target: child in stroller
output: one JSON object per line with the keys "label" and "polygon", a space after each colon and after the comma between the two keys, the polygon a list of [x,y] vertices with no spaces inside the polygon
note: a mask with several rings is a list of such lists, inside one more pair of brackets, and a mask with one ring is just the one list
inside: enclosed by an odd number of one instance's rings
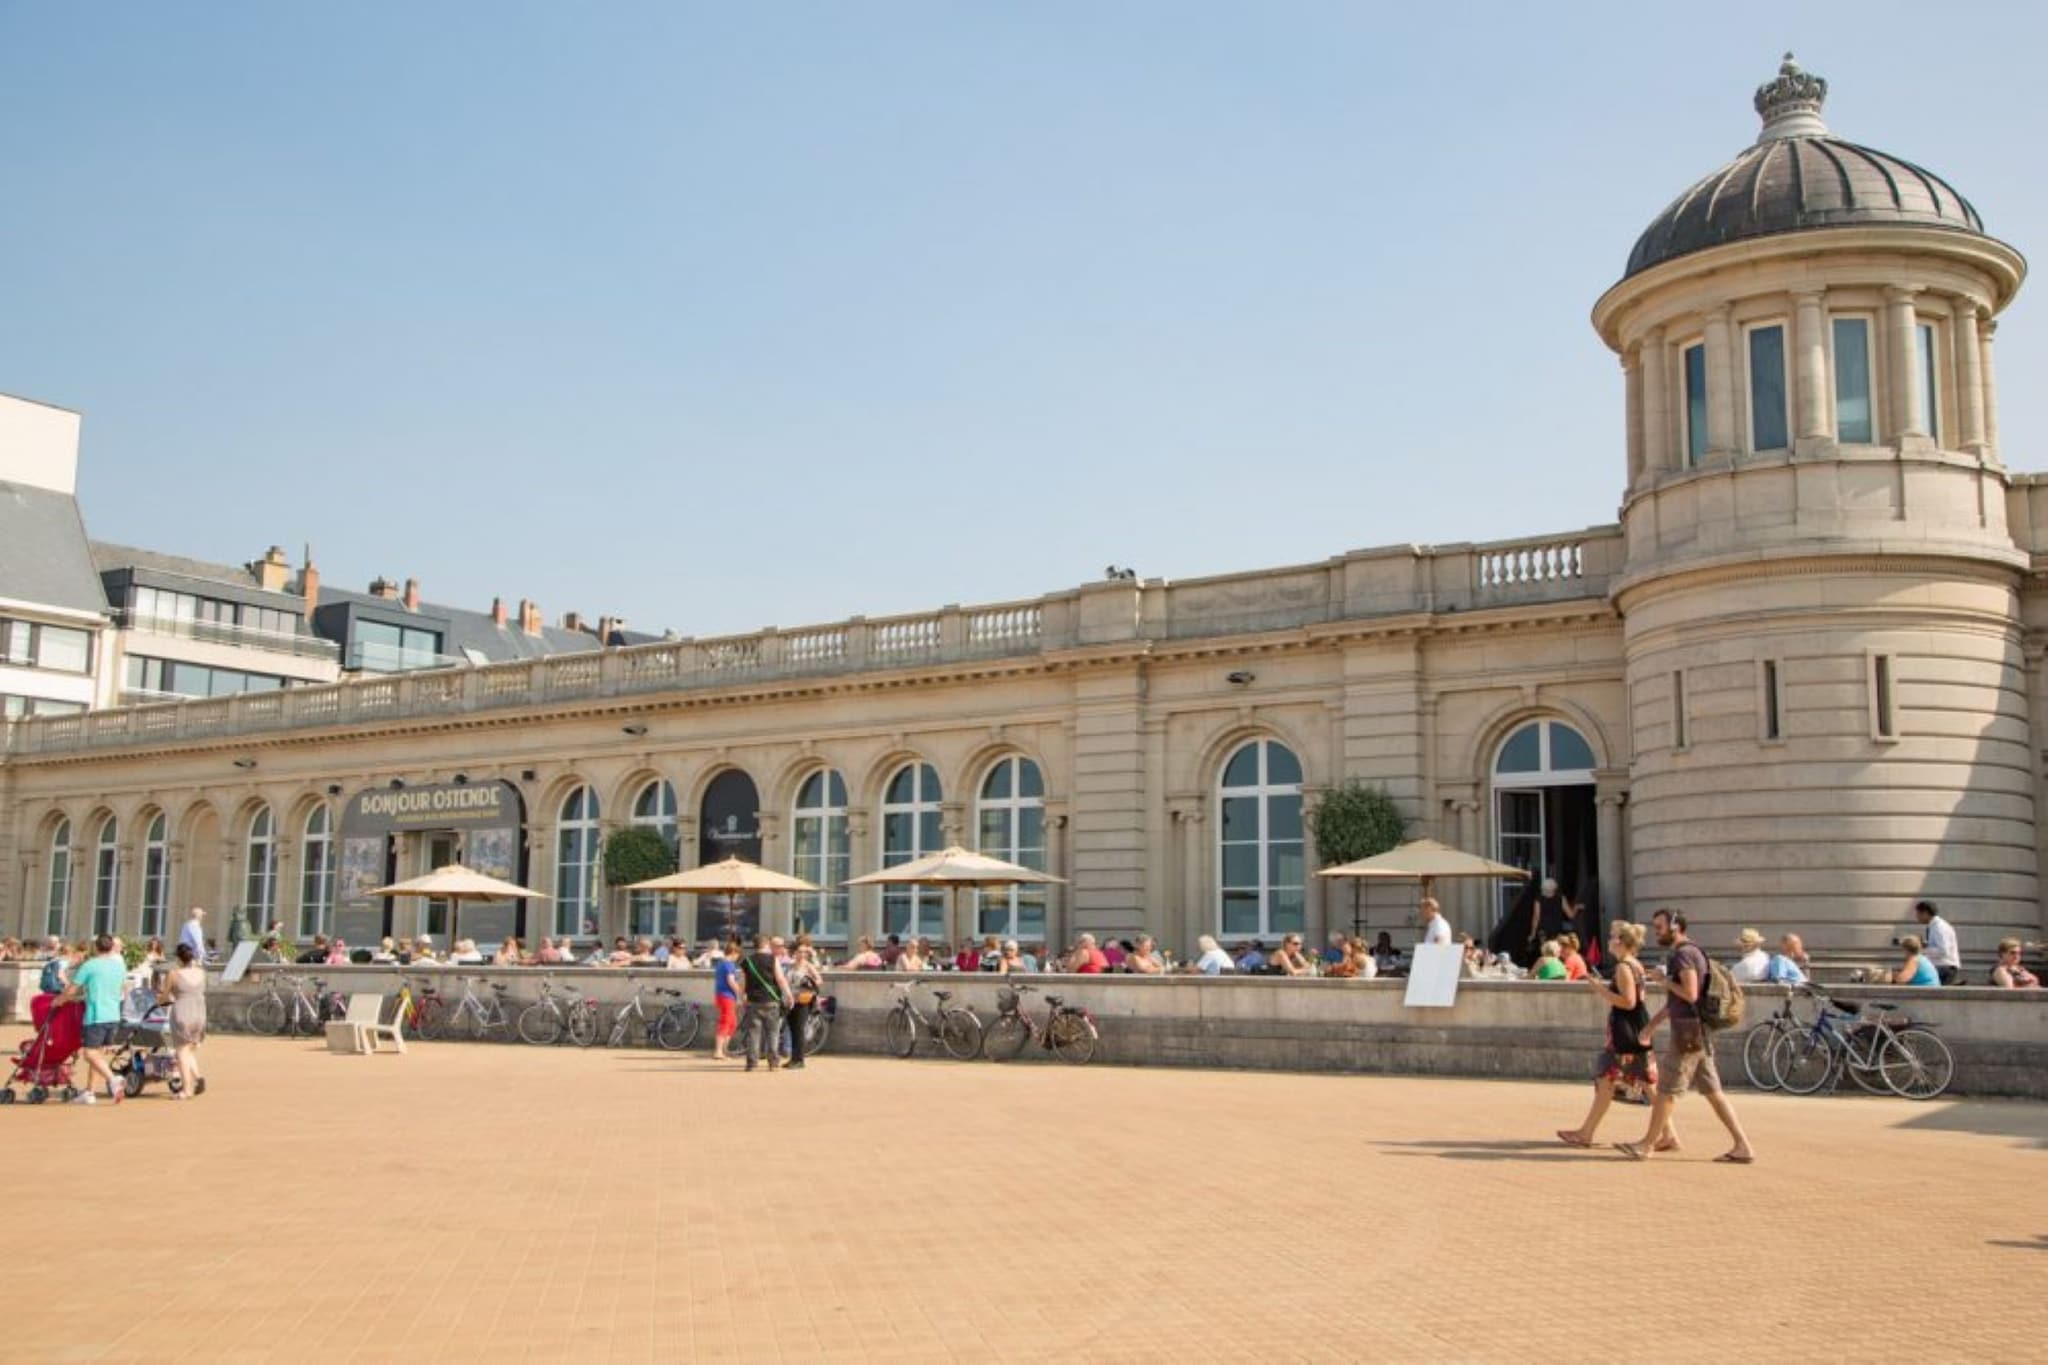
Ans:
{"label": "child in stroller", "polygon": [[128,992],[123,1004],[123,1024],[116,1052],[110,1060],[111,1069],[121,1078],[128,1099],[139,1096],[149,1081],[165,1081],[173,1095],[182,1089],[174,1055],[168,1044],[169,1004],[159,1001],[156,991],[147,985]]}
{"label": "child in stroller", "polygon": [[72,1082],[74,1061],[82,1040],[84,1006],[82,1001],[61,1002],[60,995],[42,992],[31,1000],[31,1019],[37,1029],[34,1037],[18,1045],[5,1086],[0,1086],[0,1104],[12,1103],[16,1100],[15,1084],[27,1085],[26,1098],[31,1105],[45,1102],[54,1088],[66,1102],[79,1094]]}

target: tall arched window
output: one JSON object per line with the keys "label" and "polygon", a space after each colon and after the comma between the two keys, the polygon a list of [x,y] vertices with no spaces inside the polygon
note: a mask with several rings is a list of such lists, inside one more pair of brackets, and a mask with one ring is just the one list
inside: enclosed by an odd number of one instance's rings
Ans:
{"label": "tall arched window", "polygon": [[301,892],[298,933],[301,938],[327,933],[333,906],[336,871],[331,813],[324,803],[314,807],[308,814],[303,834]]}
{"label": "tall arched window", "polygon": [[[1542,719],[1524,723],[1507,736],[1497,752],[1492,771],[1495,854],[1499,860],[1528,870],[1532,878],[1557,877],[1566,896],[1582,902],[1596,889],[1597,864],[1593,750],[1581,732],[1560,720]],[[1504,881],[1499,889],[1504,914],[1526,890],[1526,884]]]}
{"label": "tall arched window", "polygon": [[598,797],[587,784],[571,791],[559,809],[556,830],[556,933],[590,937],[600,933],[598,885],[600,830]]}
{"label": "tall arched window", "polygon": [[1274,740],[1253,740],[1236,749],[1225,765],[1219,788],[1220,933],[1231,938],[1264,937],[1300,932],[1305,928],[1305,871],[1300,763],[1288,748]]}
{"label": "tall arched window", "polygon": [[[1021,756],[1005,757],[989,770],[980,788],[977,804],[978,851],[1039,871],[1045,870],[1043,779],[1036,762]],[[1043,885],[1028,885],[977,892],[977,934],[1042,941],[1046,928],[1047,888]]]}
{"label": "tall arched window", "polygon": [[[942,849],[941,807],[942,793],[937,773],[929,764],[911,763],[899,768],[886,785],[882,813],[882,866],[886,868],[909,862]],[[885,887],[882,922],[884,934],[943,936],[945,928],[945,900],[942,892],[925,888]]]}
{"label": "tall arched window", "polygon": [[794,929],[824,941],[843,942],[849,933],[849,896],[845,890],[836,890],[851,873],[846,784],[838,770],[822,769],[811,774],[800,786],[792,812],[792,874],[828,889],[819,892],[794,894],[792,901]]}
{"label": "tall arched window", "polygon": [[141,932],[144,937],[160,936],[165,932],[170,894],[169,881],[169,857],[166,815],[159,810],[149,821],[146,828],[142,862]]}
{"label": "tall arched window", "polygon": [[252,816],[246,843],[245,919],[253,936],[260,938],[275,918],[276,906],[276,848],[274,820],[269,806],[262,806]]}
{"label": "tall arched window", "polygon": [[45,934],[68,937],[68,914],[71,896],[72,866],[71,826],[69,820],[60,820],[52,834],[46,902],[46,921]]}
{"label": "tall arched window", "polygon": [[[676,792],[669,782],[657,779],[646,783],[636,794],[630,824],[655,831],[674,854],[679,842]],[[631,892],[629,903],[629,933],[635,936],[670,937],[677,932],[677,896],[655,892]]]}
{"label": "tall arched window", "polygon": [[101,822],[95,847],[92,899],[92,931],[95,935],[115,933],[119,890],[118,824],[115,818],[110,814]]}

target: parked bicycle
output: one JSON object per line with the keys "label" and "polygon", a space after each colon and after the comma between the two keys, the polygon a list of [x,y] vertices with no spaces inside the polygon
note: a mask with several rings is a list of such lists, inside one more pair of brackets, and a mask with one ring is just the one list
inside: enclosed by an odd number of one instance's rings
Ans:
{"label": "parked bicycle", "polygon": [[1794,1003],[1800,992],[1789,992],[1780,1008],[1745,1033],[1743,1045],[1743,1066],[1748,1079],[1753,1088],[1766,1091],[1778,1089],[1778,1082],[1771,1066],[1772,1053],[1781,1038],[1810,1028],[1810,1023],[1801,1021],[1795,1012]]}
{"label": "parked bicycle", "polygon": [[424,1038],[438,1036],[440,1017],[447,1007],[434,980],[426,977],[404,977],[395,999],[392,1018],[406,1036]]}
{"label": "parked bicycle", "polygon": [[1039,991],[1036,986],[1022,983],[998,989],[998,1017],[988,1026],[983,1052],[992,1062],[1018,1058],[1033,1040],[1064,1061],[1082,1065],[1093,1059],[1100,1034],[1092,1015],[1085,1009],[1064,1004],[1061,996],[1045,995],[1047,1011],[1042,1024],[1023,1010],[1023,995]]}
{"label": "parked bicycle", "polygon": [[[504,1039],[512,1031],[513,1021],[506,1007],[507,985],[495,982],[486,983],[481,977],[461,977],[464,987],[463,995],[452,1007],[438,1012],[432,1022],[435,1032],[423,1035],[431,1039],[444,1038],[460,1039],[469,1038]],[[478,994],[475,986],[488,983],[490,990],[488,996]]]}
{"label": "parked bicycle", "polygon": [[318,1034],[328,1020],[342,1017],[346,1007],[327,995],[325,981],[282,973],[272,973],[267,976],[267,990],[248,1005],[244,1022],[250,1032],[272,1036],[287,1034],[294,1036]]}
{"label": "parked bicycle", "polygon": [[1929,1025],[1895,1014],[1896,1005],[1873,1002],[1867,1005],[1833,1001],[1812,987],[1801,988],[1820,1006],[1814,1022],[1804,1030],[1785,1034],[1773,1048],[1770,1065],[1778,1084],[1790,1094],[1807,1095],[1838,1084],[1844,1072],[1865,1089],[1923,1101],[1944,1093],[1953,1078],[1953,1055]]}
{"label": "parked bicycle", "polygon": [[935,1036],[948,1054],[959,1060],[971,1060],[981,1048],[983,1028],[977,1016],[965,1007],[947,1005],[954,992],[934,988],[936,1006],[931,1016],[918,1009],[910,997],[910,986],[930,984],[925,979],[917,979],[910,983],[895,985],[896,1004],[885,1023],[885,1040],[888,1051],[906,1059],[914,1053],[920,1034]]}
{"label": "parked bicycle", "polygon": [[578,987],[569,984],[560,987],[566,999],[558,998],[552,977],[543,977],[540,987],[540,999],[530,1005],[518,1015],[517,1030],[522,1040],[530,1044],[544,1046],[554,1044],[566,1036],[579,1047],[589,1047],[595,1042],[598,1030],[597,1002],[585,996]]}
{"label": "parked bicycle", "polygon": [[814,1056],[823,1050],[829,1038],[832,1022],[836,1014],[836,997],[820,995],[810,1012],[806,1029],[805,1053],[807,1057]]}
{"label": "parked bicycle", "polygon": [[652,987],[656,994],[672,998],[652,1020],[648,1018],[642,997],[645,986],[636,982],[633,997],[614,1016],[607,1046],[616,1048],[625,1045],[634,1025],[638,1024],[644,1040],[673,1051],[687,1048],[695,1038],[701,1022],[701,1010],[696,1004],[683,1001],[681,990],[664,987]]}

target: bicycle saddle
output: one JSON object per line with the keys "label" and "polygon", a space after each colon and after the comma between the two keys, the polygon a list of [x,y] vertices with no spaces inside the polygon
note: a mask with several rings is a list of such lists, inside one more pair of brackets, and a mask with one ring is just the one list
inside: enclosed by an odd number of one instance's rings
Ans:
{"label": "bicycle saddle", "polygon": [[1048,1005],[1054,1007],[1059,1007],[1063,1002],[1062,997],[1051,995],[1045,997]]}
{"label": "bicycle saddle", "polygon": [[489,987],[498,993],[504,993],[509,990],[509,986],[503,983],[495,982],[488,982]]}
{"label": "bicycle saddle", "polygon": [[655,993],[662,995],[673,997],[680,997],[682,993],[680,990],[667,988],[655,988]]}
{"label": "bicycle saddle", "polygon": [[952,998],[953,992],[942,990],[933,990],[934,998],[942,1002]]}
{"label": "bicycle saddle", "polygon": [[1899,1011],[1899,1006],[1893,1003],[1873,1002],[1865,1002],[1864,1008],[1875,1012],[1890,1013]]}

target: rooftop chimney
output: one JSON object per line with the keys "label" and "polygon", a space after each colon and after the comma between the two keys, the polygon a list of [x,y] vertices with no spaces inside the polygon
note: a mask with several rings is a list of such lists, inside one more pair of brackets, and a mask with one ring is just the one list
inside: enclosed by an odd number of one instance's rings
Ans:
{"label": "rooftop chimney", "polygon": [[303,609],[309,623],[307,629],[311,629],[310,622],[318,603],[320,583],[320,573],[311,560],[310,547],[308,547],[305,561],[299,574],[299,588],[304,604]]}
{"label": "rooftop chimney", "polygon": [[403,602],[407,612],[418,612],[420,604],[420,586],[417,578],[408,578],[405,583]]}
{"label": "rooftop chimney", "polygon": [[371,582],[368,590],[370,595],[387,600],[396,600],[399,595],[398,585],[393,581],[380,576]]}
{"label": "rooftop chimney", "polygon": [[502,597],[494,597],[491,612],[495,626],[501,630],[507,627],[508,621],[508,615],[506,606]]}
{"label": "rooftop chimney", "polygon": [[615,638],[623,624],[623,619],[610,615],[601,617],[597,629],[597,638],[602,645],[611,647],[615,642]]}
{"label": "rooftop chimney", "polygon": [[521,599],[518,610],[519,628],[525,634],[536,636],[542,634],[541,611],[537,604],[527,599]]}
{"label": "rooftop chimney", "polygon": [[260,587],[267,591],[280,592],[285,590],[290,580],[290,567],[288,559],[282,547],[273,544],[262,558],[249,566]]}
{"label": "rooftop chimney", "polygon": [[561,628],[568,631],[581,632],[585,630],[585,624],[579,613],[575,611],[568,611],[562,616]]}

